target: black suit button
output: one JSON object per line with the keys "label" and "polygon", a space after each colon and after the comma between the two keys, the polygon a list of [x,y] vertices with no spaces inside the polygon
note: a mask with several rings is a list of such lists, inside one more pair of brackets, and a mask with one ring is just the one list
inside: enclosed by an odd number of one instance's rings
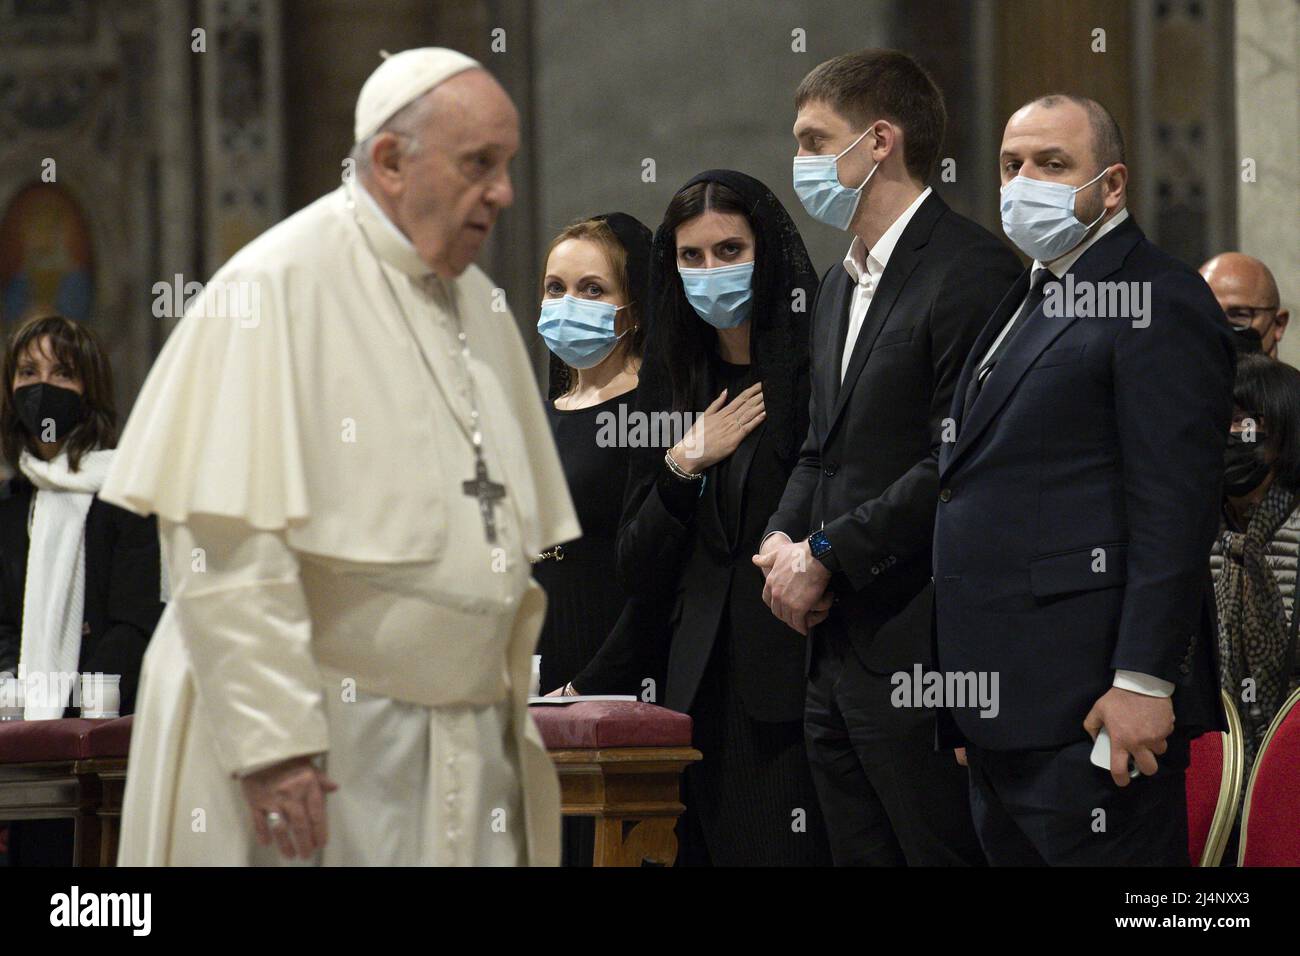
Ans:
{"label": "black suit button", "polygon": [[939,493],[939,500],[946,503],[952,498],[952,490],[949,488],[943,488]]}
{"label": "black suit button", "polygon": [[833,477],[836,473],[836,467],[833,463],[829,463],[824,469],[825,476],[829,477]]}

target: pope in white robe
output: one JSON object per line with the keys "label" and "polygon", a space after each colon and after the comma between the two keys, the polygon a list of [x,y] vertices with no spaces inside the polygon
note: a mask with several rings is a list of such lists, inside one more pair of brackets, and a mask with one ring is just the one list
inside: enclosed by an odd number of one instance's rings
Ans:
{"label": "pope in white robe", "polygon": [[[357,104],[357,177],[260,236],[219,269],[170,336],[136,402],[100,497],[138,513],[157,513],[172,597],[144,660],[130,755],[118,861],[121,865],[268,864],[293,860],[324,864],[555,865],[559,854],[559,793],[555,772],[527,709],[530,664],[545,598],[530,576],[528,557],[580,534],[529,362],[510,312],[472,260],[498,213],[513,200],[506,165],[518,146],[517,116],[506,94],[478,63],[453,51],[422,48],[390,57],[367,82]],[[505,495],[482,497],[483,476]]]}

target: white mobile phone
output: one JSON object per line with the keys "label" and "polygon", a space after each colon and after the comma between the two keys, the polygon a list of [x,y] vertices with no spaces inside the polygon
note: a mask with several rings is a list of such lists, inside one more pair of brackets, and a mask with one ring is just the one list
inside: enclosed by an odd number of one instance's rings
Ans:
{"label": "white mobile phone", "polygon": [[[1098,767],[1109,771],[1111,767],[1111,741],[1107,729],[1103,726],[1096,737],[1090,759],[1092,764]],[[1139,772],[1131,755],[1129,761],[1129,778],[1134,778],[1138,776]]]}

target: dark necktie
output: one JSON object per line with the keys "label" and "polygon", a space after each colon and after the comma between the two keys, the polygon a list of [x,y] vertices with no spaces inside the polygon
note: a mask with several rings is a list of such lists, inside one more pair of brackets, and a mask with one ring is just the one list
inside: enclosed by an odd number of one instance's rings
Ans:
{"label": "dark necktie", "polygon": [[969,412],[982,388],[995,366],[1005,353],[1010,343],[1045,297],[1044,289],[1048,282],[1057,278],[1050,270],[1044,267],[1033,276],[1029,291],[1012,324],[994,350],[980,366],[972,377],[964,400],[963,422],[969,417]]}

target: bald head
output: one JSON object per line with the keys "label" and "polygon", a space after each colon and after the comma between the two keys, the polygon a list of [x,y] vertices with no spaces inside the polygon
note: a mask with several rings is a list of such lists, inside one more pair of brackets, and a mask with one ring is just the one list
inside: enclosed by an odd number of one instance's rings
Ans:
{"label": "bald head", "polygon": [[1223,303],[1223,295],[1253,300],[1246,304],[1266,306],[1276,308],[1279,304],[1279,293],[1274,277],[1266,265],[1256,258],[1239,252],[1226,252],[1213,257],[1200,267],[1200,273]]}
{"label": "bald head", "polygon": [[1262,352],[1276,358],[1278,345],[1289,320],[1289,311],[1280,308],[1279,291],[1272,273],[1263,262],[1251,256],[1237,252],[1226,252],[1213,257],[1201,266],[1200,271],[1231,323],[1238,327],[1250,326],[1260,334]]}
{"label": "bald head", "polygon": [[1022,110],[1033,107],[1051,110],[1068,105],[1084,113],[1089,128],[1093,158],[1099,168],[1112,165],[1125,163],[1124,143],[1120,128],[1113,116],[1102,104],[1090,98],[1070,93],[1055,93],[1042,96],[1028,103]]}

